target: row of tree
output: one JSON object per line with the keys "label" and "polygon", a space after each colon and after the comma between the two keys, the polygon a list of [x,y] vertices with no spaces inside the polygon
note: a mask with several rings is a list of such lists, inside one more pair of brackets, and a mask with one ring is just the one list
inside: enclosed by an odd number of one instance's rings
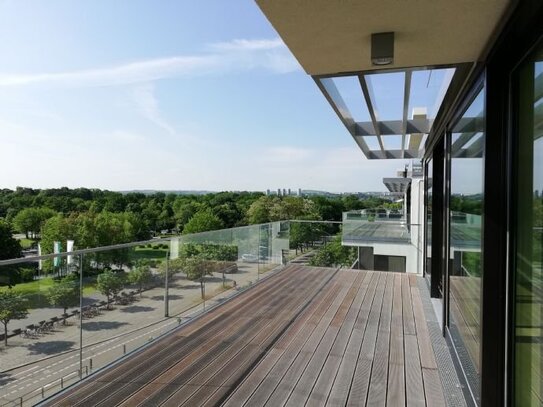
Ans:
{"label": "row of tree", "polygon": [[[214,228],[228,228],[277,220],[291,219],[300,215],[316,217],[323,220],[340,220],[342,211],[382,206],[386,201],[376,198],[360,199],[354,195],[332,197],[316,196],[310,198],[266,196],[259,192],[223,192],[200,195],[180,195],[160,192],[149,194],[137,192],[124,193],[84,188],[72,189],[64,188],[43,190],[19,187],[14,191],[7,189],[0,190],[0,218],[5,218],[18,232],[33,235],[39,235],[41,227],[46,220],[58,213],[67,216],[72,213],[99,212],[119,213],[126,212],[134,214],[143,221],[147,231],[173,230],[183,231],[193,216],[200,213],[200,221],[212,219]],[[189,227],[188,233],[194,233]]]}
{"label": "row of tree", "polygon": [[[154,274],[152,270],[152,262],[144,260],[135,263],[129,272],[105,270],[96,277],[96,289],[106,297],[108,310],[116,296],[129,284],[136,286],[141,296],[144,289],[164,279],[167,273],[170,278],[179,273],[184,273],[188,280],[200,282],[202,300],[205,296],[204,281],[206,276],[223,271],[236,264],[231,259],[237,260],[237,247],[226,245],[194,244],[186,244],[178,259],[161,263]],[[63,278],[57,279],[49,289],[45,291],[45,297],[51,305],[63,309],[63,322],[64,324],[68,307],[78,306],[80,302],[80,289],[79,276],[76,272]],[[27,298],[15,290],[0,290],[0,321],[4,328],[4,343],[7,347],[8,333],[8,325],[10,321],[26,318],[32,305]]]}

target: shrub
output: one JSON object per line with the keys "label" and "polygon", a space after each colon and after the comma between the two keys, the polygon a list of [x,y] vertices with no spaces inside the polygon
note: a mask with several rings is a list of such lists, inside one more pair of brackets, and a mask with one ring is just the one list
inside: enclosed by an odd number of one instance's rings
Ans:
{"label": "shrub", "polygon": [[20,268],[19,270],[21,282],[30,282],[34,280],[35,274],[36,272],[34,268],[28,268],[24,267],[26,268]]}

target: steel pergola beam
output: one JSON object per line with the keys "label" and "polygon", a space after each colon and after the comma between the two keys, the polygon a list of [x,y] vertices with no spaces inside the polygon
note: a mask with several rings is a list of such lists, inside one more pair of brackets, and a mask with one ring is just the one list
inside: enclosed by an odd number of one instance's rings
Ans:
{"label": "steel pergola beam", "polygon": [[[380,135],[402,135],[405,130],[405,134],[420,133],[428,133],[432,126],[434,120],[428,119],[417,118],[407,120],[405,123],[401,120],[395,120],[381,121],[377,122],[377,127],[378,125]],[[376,136],[373,122],[356,122],[354,131],[356,136]]]}
{"label": "steel pergola beam", "polygon": [[409,70],[405,72],[404,89],[403,109],[402,132],[402,145],[401,143],[402,157],[400,158],[404,158],[405,149],[405,145],[407,130],[408,110],[409,106],[410,94],[411,82],[412,72]]}
{"label": "steel pergola beam", "polygon": [[356,124],[349,110],[333,81],[332,78],[322,78],[312,77],[321,91],[337,115],[348,130],[355,141],[365,155],[369,158],[370,150],[365,141],[361,137],[356,137]]}
{"label": "steel pergola beam", "polygon": [[374,127],[375,133],[374,133],[378,140],[382,153],[386,156],[384,145],[382,140],[380,128],[379,124],[378,113],[375,106],[375,98],[373,92],[373,90],[366,80],[365,75],[358,75],[359,80],[365,101]]}

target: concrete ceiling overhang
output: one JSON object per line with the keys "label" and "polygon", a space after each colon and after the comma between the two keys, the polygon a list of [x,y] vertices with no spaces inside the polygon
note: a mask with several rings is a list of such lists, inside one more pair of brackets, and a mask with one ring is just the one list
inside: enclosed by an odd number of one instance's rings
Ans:
{"label": "concrete ceiling overhang", "polygon": [[404,194],[407,190],[411,183],[411,178],[383,178],[383,183],[391,193],[398,194]]}
{"label": "concrete ceiling overhang", "polygon": [[478,61],[481,57],[508,7],[512,0],[281,0],[256,0],[259,6],[306,72],[312,75],[327,75],[336,73],[366,71],[376,69],[371,62],[371,33],[395,31],[394,64],[382,67],[388,69],[399,69],[409,67],[447,65]]}

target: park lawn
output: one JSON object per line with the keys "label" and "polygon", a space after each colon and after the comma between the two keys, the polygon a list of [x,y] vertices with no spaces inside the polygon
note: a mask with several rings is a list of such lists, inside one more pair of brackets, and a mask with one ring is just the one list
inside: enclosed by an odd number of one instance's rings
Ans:
{"label": "park lawn", "polygon": [[166,258],[168,252],[168,248],[157,248],[156,246],[152,247],[142,246],[137,246],[131,253],[131,259],[136,261],[145,259],[150,260],[158,260],[158,259],[162,260]]}
{"label": "park lawn", "polygon": [[[53,277],[48,277],[30,282],[17,284],[12,288],[12,290],[21,294],[29,300],[29,308],[32,309],[50,307],[50,306],[45,295],[48,289],[55,284]],[[93,277],[90,281],[84,281],[83,294],[85,296],[93,294],[97,291],[95,280]],[[0,287],[0,292],[3,291],[9,290],[9,287]]]}
{"label": "park lawn", "polygon": [[[36,294],[42,291],[44,292],[51,287],[54,283],[53,278],[44,278],[39,280],[35,280],[31,282],[17,284],[13,287],[13,291],[15,291],[24,295],[29,295]],[[0,291],[4,291],[8,290],[8,287],[0,287]]]}
{"label": "park lawn", "polygon": [[23,238],[19,240],[20,245],[23,250],[30,249],[32,246],[36,241],[31,239]]}

